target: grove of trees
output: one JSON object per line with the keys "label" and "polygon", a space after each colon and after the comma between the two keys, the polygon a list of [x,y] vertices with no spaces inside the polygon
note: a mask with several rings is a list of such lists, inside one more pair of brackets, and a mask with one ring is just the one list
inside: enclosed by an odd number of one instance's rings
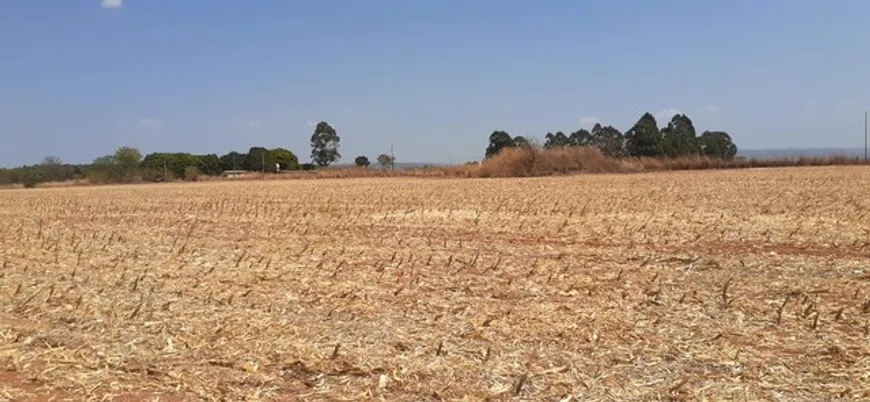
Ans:
{"label": "grove of trees", "polygon": [[[166,153],[158,152],[142,155],[138,148],[120,147],[112,154],[99,157],[89,164],[66,164],[57,156],[46,156],[40,164],[0,170],[0,185],[21,183],[30,188],[48,180],[55,182],[87,178],[93,182],[109,182],[118,183],[138,181],[196,180],[200,175],[218,175],[226,171],[242,170],[264,172],[276,172],[276,163],[280,170],[310,170],[331,165],[341,158],[339,151],[340,138],[334,127],[322,120],[314,128],[310,141],[312,163],[300,164],[298,157],[288,149],[280,148],[251,147],[245,152],[233,151],[223,155],[209,154],[201,155],[179,152]],[[722,131],[705,131],[698,136],[691,118],[683,114],[677,114],[661,129],[651,113],[644,113],[625,134],[612,126],[595,125],[591,130],[581,129],[568,134],[560,131],[545,134],[543,148],[550,149],[565,147],[595,147],[610,157],[644,157],[667,158],[698,155],[727,159],[735,158],[738,149],[728,134]],[[522,136],[512,136],[504,131],[493,131],[489,138],[485,154],[488,159],[506,148],[530,146],[530,140]],[[384,169],[392,169],[396,161],[389,154],[379,154],[375,160]],[[361,155],[354,159],[355,166],[367,167],[372,163],[367,156]]]}
{"label": "grove of trees", "polygon": [[[277,166],[280,171],[291,170],[313,170],[315,166],[325,167],[339,160],[341,156],[338,151],[340,139],[336,130],[328,122],[319,122],[311,138],[311,153],[312,163],[300,164],[297,156],[289,150],[284,148],[269,149],[257,146],[249,148],[246,153],[233,151],[223,155],[209,154],[202,155],[180,152],[155,152],[143,156],[138,149],[130,147],[120,147],[112,154],[99,157],[89,164],[66,164],[57,156],[46,156],[40,164],[23,166],[9,169],[0,169],[0,185],[22,184],[26,187],[33,187],[42,182],[57,182],[80,179],[87,179],[92,182],[119,183],[138,181],[196,180],[201,175],[218,175],[226,171],[243,171],[275,172]],[[367,167],[368,161],[366,157],[365,162]]]}
{"label": "grove of trees", "polygon": [[[684,114],[675,114],[665,127],[660,129],[653,115],[645,112],[629,130],[623,133],[612,126],[595,125],[591,130],[581,129],[566,135],[564,132],[548,133],[544,136],[544,149],[551,149],[565,147],[594,147],[600,149],[604,155],[615,157],[640,157],[669,158],[698,155],[726,159],[731,159],[736,156],[737,148],[728,134],[722,131],[705,131],[698,137],[692,120]],[[497,130],[490,134],[488,147],[485,152],[486,158],[490,158],[506,148],[526,146],[529,142],[525,137],[520,136],[512,137],[508,132]]]}

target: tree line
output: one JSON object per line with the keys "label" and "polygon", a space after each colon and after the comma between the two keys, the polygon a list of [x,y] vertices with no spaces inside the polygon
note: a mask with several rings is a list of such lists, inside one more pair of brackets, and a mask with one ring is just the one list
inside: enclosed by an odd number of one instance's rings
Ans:
{"label": "tree line", "polygon": [[[114,153],[99,157],[87,164],[66,164],[57,156],[47,156],[38,164],[0,170],[0,185],[22,184],[26,187],[33,187],[44,182],[57,182],[86,179],[96,183],[126,183],[138,181],[156,182],[178,180],[196,180],[203,175],[219,175],[227,171],[277,172],[292,170],[313,170],[319,167],[327,167],[342,158],[339,152],[340,138],[336,130],[327,122],[320,122],[316,126],[310,139],[311,151],[311,163],[300,163],[298,157],[287,148],[268,148],[257,146],[249,148],[247,152],[233,151],[220,156],[216,154],[196,154],[180,152],[157,152],[144,155],[136,148],[125,146],[119,147]],[[393,156],[382,154],[377,157],[378,164],[384,168],[392,168],[394,161]],[[357,166],[368,167],[370,163],[367,156],[357,156],[354,161]]]}
{"label": "tree line", "polygon": [[214,154],[200,155],[180,152],[170,153],[155,152],[143,156],[137,148],[123,146],[111,154],[99,157],[89,164],[64,164],[60,158],[53,156],[46,157],[41,163],[9,169],[0,169],[0,185],[22,184],[26,187],[32,187],[40,183],[87,179],[92,182],[103,183],[121,183],[139,181],[159,182],[182,179],[187,180],[196,180],[202,175],[220,175],[225,171],[238,170],[275,172],[276,163],[281,170],[313,169],[313,164],[299,164],[297,157],[291,151],[282,148],[268,149],[261,147],[252,147],[245,153],[233,151],[220,157]]}
{"label": "tree line", "polygon": [[[548,149],[567,147],[596,147],[605,155],[616,158],[629,157],[644,157],[671,158],[698,155],[731,160],[736,156],[737,148],[729,134],[723,131],[704,131],[699,137],[692,121],[686,114],[675,114],[665,127],[659,128],[656,120],[652,114],[646,112],[625,134],[612,126],[602,126],[599,122],[590,130],[580,129],[569,134],[559,131],[555,133],[547,133],[544,138],[543,148]],[[530,141],[522,136],[511,137],[508,132],[497,130],[490,135],[485,157],[489,158],[499,153],[501,149],[528,146]]]}

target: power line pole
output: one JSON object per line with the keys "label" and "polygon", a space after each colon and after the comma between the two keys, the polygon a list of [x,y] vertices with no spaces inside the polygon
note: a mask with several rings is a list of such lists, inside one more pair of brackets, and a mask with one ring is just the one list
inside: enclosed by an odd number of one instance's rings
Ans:
{"label": "power line pole", "polygon": [[865,109],[864,116],[864,160],[867,161],[868,157],[868,113]]}
{"label": "power line pole", "polygon": [[394,161],[395,163],[394,152],[393,144],[391,141],[390,150],[390,170],[393,171],[394,171]]}

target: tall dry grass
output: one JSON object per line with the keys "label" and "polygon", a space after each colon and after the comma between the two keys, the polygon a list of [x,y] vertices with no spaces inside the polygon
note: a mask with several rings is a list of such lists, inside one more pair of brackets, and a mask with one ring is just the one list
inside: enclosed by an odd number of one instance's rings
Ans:
{"label": "tall dry grass", "polygon": [[[870,165],[870,161],[843,155],[807,156],[772,158],[737,158],[728,160],[703,156],[691,156],[675,158],[653,158],[645,157],[615,158],[604,155],[598,148],[578,147],[547,149],[532,145],[527,147],[504,149],[497,155],[478,164],[459,165],[396,170],[392,171],[373,168],[354,167],[337,169],[326,169],[311,171],[287,171],[280,174],[266,174],[254,172],[231,178],[201,175],[197,177],[196,181],[318,179],[336,179],[386,177],[442,178],[535,177],[587,173],[634,173],[691,170],[765,168],[778,167]],[[38,187],[63,187],[107,184],[89,179],[42,183]],[[21,185],[7,185],[0,188],[21,188]],[[133,183],[142,183],[141,178]]]}
{"label": "tall dry grass", "polygon": [[813,166],[856,165],[869,165],[868,161],[841,155],[833,155],[813,157],[806,156],[763,159],[751,159],[737,158],[728,160],[703,156],[691,156],[675,158],[614,158],[606,156],[596,148],[578,147],[574,148],[542,149],[535,147],[505,149],[497,155],[485,161],[480,166],[463,167],[471,177],[526,177],[581,173],[633,173],[678,170],[735,169],[772,167]]}
{"label": "tall dry grass", "polygon": [[[326,169],[322,170],[285,172],[279,175],[255,173],[234,178],[230,180],[326,179],[380,177],[451,178],[535,177],[587,173],[634,173],[687,170],[736,169],[775,167],[870,165],[867,161],[840,155],[809,157],[805,156],[763,159],[749,159],[737,158],[728,160],[703,156],[691,156],[676,158],[651,158],[647,157],[615,158],[604,155],[598,148],[579,147],[547,149],[531,146],[523,148],[509,148],[479,164],[397,170],[393,171],[367,168]],[[211,178],[218,181],[223,178]]]}

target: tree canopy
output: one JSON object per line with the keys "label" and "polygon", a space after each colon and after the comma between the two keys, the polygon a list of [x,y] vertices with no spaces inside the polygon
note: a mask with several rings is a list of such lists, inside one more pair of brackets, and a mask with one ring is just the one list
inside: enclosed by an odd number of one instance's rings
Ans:
{"label": "tree canopy", "polygon": [[662,155],[661,148],[662,138],[655,118],[649,113],[644,113],[631,129],[625,133],[627,153],[632,156],[639,156],[654,157]]}
{"label": "tree canopy", "polygon": [[377,157],[377,161],[379,165],[383,168],[388,168],[392,169],[394,166],[395,161],[393,156],[385,154],[381,154]]}
{"label": "tree canopy", "polygon": [[726,159],[730,159],[736,156],[737,151],[737,147],[733,142],[729,134],[722,131],[706,131],[698,138],[700,152],[704,155]]}
{"label": "tree canopy", "polygon": [[[705,131],[703,135],[697,136],[693,121],[686,114],[675,114],[664,128],[659,129],[656,119],[651,113],[644,113],[630,129],[624,133],[612,126],[604,126],[598,122],[591,130],[580,128],[568,134],[562,131],[549,132],[544,135],[544,149],[551,149],[569,147],[594,147],[600,149],[603,154],[612,157],[652,157],[661,158],[700,155],[728,159],[736,157],[737,148],[727,133],[720,131]],[[530,142],[526,137],[518,136],[513,139],[507,131],[497,130],[490,134],[485,157],[490,158],[504,149],[526,145]]]}
{"label": "tree canopy", "polygon": [[316,126],[310,140],[312,149],[311,154],[312,161],[319,166],[324,167],[329,165],[339,160],[341,156],[338,150],[340,141],[337,131],[327,122],[321,121]]}
{"label": "tree canopy", "polygon": [[[342,158],[339,150],[340,138],[335,128],[323,120],[316,125],[310,138],[311,148],[311,163],[302,163],[290,149],[252,146],[245,152],[232,151],[221,156],[214,154],[201,155],[182,152],[154,152],[144,156],[136,147],[120,146],[113,153],[95,158],[90,164],[67,164],[58,157],[49,155],[37,164],[10,169],[0,169],[0,185],[22,183],[29,187],[47,181],[61,181],[86,178],[93,182],[159,181],[181,179],[196,179],[200,174],[217,175],[229,170],[242,170],[272,172],[294,169],[311,170],[333,164]],[[723,131],[708,130],[699,135],[693,122],[686,114],[675,114],[661,130],[652,114],[645,112],[625,134],[613,126],[597,124],[589,130],[582,128],[571,131],[548,132],[544,136],[543,147],[549,149],[572,147],[595,147],[609,157],[646,157],[665,158],[698,155],[726,159],[733,159],[737,153],[737,147],[729,134]],[[527,147],[538,143],[534,138],[520,135],[514,136],[503,130],[495,130],[489,136],[485,157],[490,158],[507,148]],[[382,168],[392,168],[396,162],[390,155],[382,154],[375,159]],[[369,166],[372,162],[364,154],[353,159],[356,166]]]}
{"label": "tree canopy", "polygon": [[563,132],[559,131],[554,134],[552,133],[547,133],[545,136],[545,141],[544,148],[547,149],[557,148],[564,147],[571,145],[569,138]]}
{"label": "tree canopy", "polygon": [[698,155],[700,150],[694,126],[690,118],[683,114],[675,114],[666,127],[662,129],[662,133],[661,154],[668,157],[675,157],[693,155]]}
{"label": "tree canopy", "polygon": [[357,156],[354,161],[355,165],[359,167],[367,167],[371,164],[367,156],[361,155],[362,156]]}
{"label": "tree canopy", "polygon": [[485,156],[488,158],[493,156],[499,153],[502,149],[507,148],[514,147],[515,145],[514,141],[508,133],[504,131],[493,131],[489,138],[489,144],[486,150]]}

